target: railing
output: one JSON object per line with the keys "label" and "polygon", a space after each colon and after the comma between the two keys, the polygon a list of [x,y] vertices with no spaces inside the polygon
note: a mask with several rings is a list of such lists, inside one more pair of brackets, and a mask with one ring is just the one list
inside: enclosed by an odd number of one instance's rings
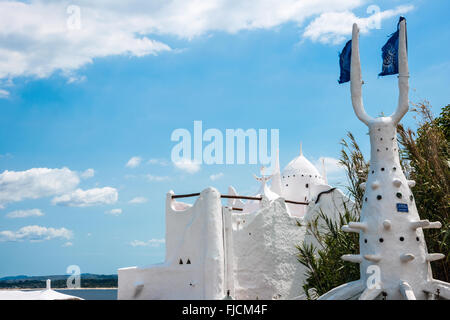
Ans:
{"label": "railing", "polygon": [[[230,199],[237,199],[252,200],[256,200],[261,201],[263,197],[256,197],[237,195],[221,195],[221,198]],[[172,199],[184,198],[191,197],[195,197],[200,195],[200,193],[192,193],[190,194],[172,195]],[[295,204],[302,205],[307,205],[310,203],[306,202],[302,202],[289,200],[285,200],[285,203]],[[240,208],[233,208],[233,210],[236,210],[241,211]]]}

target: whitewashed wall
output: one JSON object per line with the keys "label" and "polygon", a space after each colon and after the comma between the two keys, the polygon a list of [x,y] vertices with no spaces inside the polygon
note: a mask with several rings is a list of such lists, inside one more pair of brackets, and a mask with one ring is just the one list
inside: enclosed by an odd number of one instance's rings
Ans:
{"label": "whitewashed wall", "polygon": [[224,283],[225,279],[224,250],[222,227],[222,207],[219,192],[213,188],[203,190],[193,207],[185,206],[171,199],[172,193],[168,193],[166,201],[166,261],[162,264],[144,268],[135,267],[119,269],[118,274],[119,282],[118,299],[222,299],[225,294]]}

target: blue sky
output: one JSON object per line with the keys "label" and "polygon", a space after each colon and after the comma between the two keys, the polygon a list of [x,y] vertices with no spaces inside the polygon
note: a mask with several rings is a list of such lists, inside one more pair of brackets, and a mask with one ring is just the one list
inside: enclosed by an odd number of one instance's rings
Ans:
{"label": "blue sky", "polygon": [[[192,132],[194,120],[202,120],[204,129],[216,128],[224,132],[229,128],[280,129],[280,159],[282,167],[298,154],[301,140],[305,156],[315,163],[321,156],[330,158],[328,168],[331,183],[343,185],[345,180],[333,161],[339,157],[341,139],[350,131],[354,133],[365,153],[369,150],[367,129],[356,117],[351,106],[348,84],[338,85],[338,53],[350,37],[351,23],[356,19],[362,27],[360,44],[364,84],[365,109],[372,115],[389,114],[395,109],[398,95],[395,76],[377,78],[381,68],[380,49],[394,30],[400,13],[407,17],[410,73],[410,99],[414,102],[429,100],[436,115],[447,104],[450,78],[448,1],[317,1],[311,8],[305,0],[230,3],[222,6],[213,1],[205,8],[193,1],[132,1],[126,6],[120,2],[86,1],[30,1],[19,3],[0,1],[0,100],[0,276],[23,274],[35,275],[64,274],[68,265],[80,265],[81,272],[115,273],[117,268],[136,265],[141,266],[163,261],[165,229],[164,206],[166,193],[170,190],[180,193],[198,192],[210,185],[225,193],[230,184],[243,194],[252,194],[258,187],[251,174],[259,172],[259,165],[203,165],[198,168],[177,168],[169,159],[174,144],[169,138],[176,128],[185,128]],[[82,29],[66,31],[67,7],[71,4],[80,6]],[[381,10],[380,29],[372,28],[368,6],[376,4]],[[404,125],[416,126],[410,112],[403,120]],[[132,156],[141,159],[127,166]]]}

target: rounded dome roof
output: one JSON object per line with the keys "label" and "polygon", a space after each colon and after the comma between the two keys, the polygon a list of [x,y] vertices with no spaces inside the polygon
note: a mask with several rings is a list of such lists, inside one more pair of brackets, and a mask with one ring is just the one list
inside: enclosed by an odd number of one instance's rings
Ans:
{"label": "rounded dome roof", "polygon": [[321,175],[315,166],[301,154],[301,155],[295,158],[290,162],[288,164],[284,169],[282,173],[282,175],[300,174],[305,174],[313,176],[321,177]]}

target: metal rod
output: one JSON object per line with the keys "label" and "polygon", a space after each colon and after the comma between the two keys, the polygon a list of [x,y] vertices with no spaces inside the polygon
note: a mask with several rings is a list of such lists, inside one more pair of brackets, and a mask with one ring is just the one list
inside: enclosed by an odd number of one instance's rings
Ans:
{"label": "metal rod", "polygon": [[[242,195],[221,195],[221,198],[232,199],[238,199],[253,200],[257,200],[261,201],[263,197],[240,196]],[[172,195],[172,199],[183,198],[199,196],[201,194],[199,193],[190,193],[192,194]],[[306,202],[301,202],[289,200],[285,200],[286,203],[296,204],[303,205],[307,205],[310,203]]]}
{"label": "metal rod", "polygon": [[238,199],[255,200],[262,200],[262,197],[254,197],[248,196],[232,195],[221,195],[221,198],[234,199]]}
{"label": "metal rod", "polygon": [[301,202],[289,200],[285,200],[286,203],[297,204],[303,205],[307,205],[310,203],[306,202]]}
{"label": "metal rod", "polygon": [[172,195],[172,199],[180,198],[193,197],[198,196],[201,194],[199,193],[191,193],[193,194],[188,194],[176,195]]}

